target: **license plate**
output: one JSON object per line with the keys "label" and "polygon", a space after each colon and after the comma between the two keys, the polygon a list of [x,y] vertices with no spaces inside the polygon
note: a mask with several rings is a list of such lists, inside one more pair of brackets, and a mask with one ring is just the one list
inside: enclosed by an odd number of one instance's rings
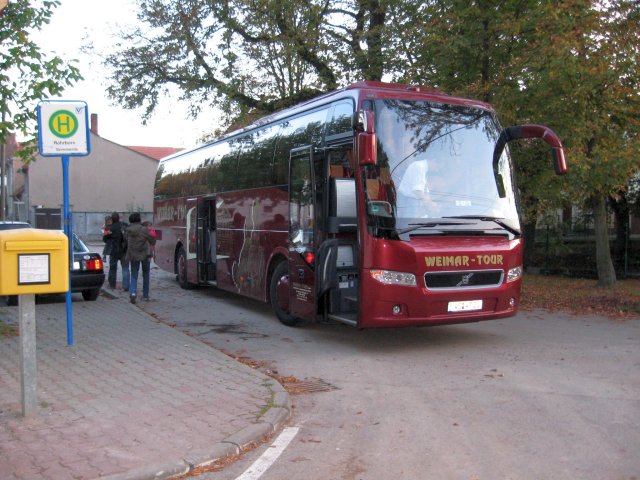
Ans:
{"label": "license plate", "polygon": [[467,311],[482,310],[482,300],[474,300],[472,301],[456,301],[448,303],[448,312],[458,312]]}

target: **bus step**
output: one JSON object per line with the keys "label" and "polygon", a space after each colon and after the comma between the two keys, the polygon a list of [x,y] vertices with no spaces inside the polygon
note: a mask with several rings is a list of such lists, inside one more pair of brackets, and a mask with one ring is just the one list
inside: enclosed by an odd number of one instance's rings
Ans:
{"label": "bus step", "polygon": [[329,314],[328,317],[329,319],[352,326],[357,327],[357,314],[343,313],[339,315],[333,314]]}
{"label": "bus step", "polygon": [[209,285],[217,287],[217,281],[211,280],[210,280],[205,283],[208,285]]}
{"label": "bus step", "polygon": [[342,299],[342,312],[357,312],[359,307],[358,302],[358,298],[355,296],[344,296]]}

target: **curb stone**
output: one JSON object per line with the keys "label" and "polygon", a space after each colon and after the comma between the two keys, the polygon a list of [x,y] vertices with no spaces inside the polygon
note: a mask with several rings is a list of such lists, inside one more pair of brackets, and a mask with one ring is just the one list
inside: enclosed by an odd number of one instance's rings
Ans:
{"label": "curb stone", "polygon": [[196,468],[207,466],[230,455],[237,455],[241,453],[243,448],[252,443],[260,441],[266,437],[280,430],[289,417],[291,412],[288,395],[282,386],[280,386],[287,398],[285,407],[275,407],[260,418],[273,417],[273,421],[259,422],[246,427],[213,446],[209,452],[196,453],[184,459],[153,466],[149,466],[119,474],[104,477],[100,479],[107,480],[154,480],[167,479],[185,475]]}

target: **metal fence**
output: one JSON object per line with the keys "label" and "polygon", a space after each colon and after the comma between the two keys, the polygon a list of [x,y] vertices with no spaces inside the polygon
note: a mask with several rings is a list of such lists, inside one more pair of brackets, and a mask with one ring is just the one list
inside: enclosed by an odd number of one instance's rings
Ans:
{"label": "metal fence", "polygon": [[[569,230],[566,224],[550,223],[539,225],[536,231],[534,252],[529,261],[528,268],[545,273],[566,275],[576,277],[597,278],[596,249],[596,241],[592,226],[587,223],[574,223]],[[609,236],[610,251],[616,274],[618,278],[640,278],[640,234],[631,234],[628,228],[619,242],[613,227]]]}

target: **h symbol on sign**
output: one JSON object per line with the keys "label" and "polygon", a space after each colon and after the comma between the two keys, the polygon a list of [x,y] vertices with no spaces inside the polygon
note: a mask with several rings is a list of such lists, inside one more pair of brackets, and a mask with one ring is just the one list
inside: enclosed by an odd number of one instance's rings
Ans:
{"label": "h symbol on sign", "polygon": [[65,127],[67,133],[72,130],[71,122],[72,120],[70,116],[66,115],[64,115],[64,120],[62,119],[63,115],[59,115],[55,120],[57,123],[57,130],[61,132],[62,134],[62,127]]}

